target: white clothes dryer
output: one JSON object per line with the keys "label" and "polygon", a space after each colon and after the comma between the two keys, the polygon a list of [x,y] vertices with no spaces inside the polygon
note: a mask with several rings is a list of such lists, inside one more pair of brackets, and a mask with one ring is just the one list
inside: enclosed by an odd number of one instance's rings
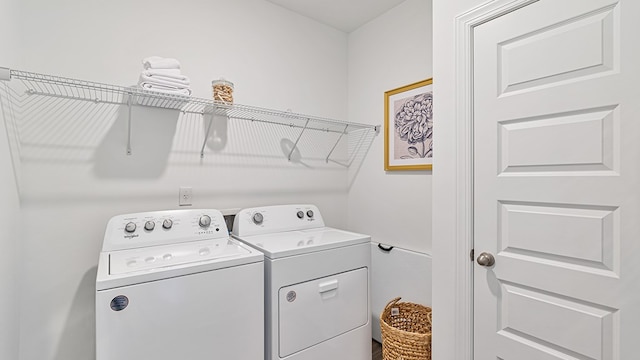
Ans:
{"label": "white clothes dryer", "polygon": [[264,355],[263,254],[231,238],[222,214],[216,210],[198,210],[190,209],[139,213],[115,216],[108,223],[99,259],[96,283],[96,360],[139,360],[143,359],[164,360],[186,359],[193,360],[227,359],[260,360]]}
{"label": "white clothes dryer", "polygon": [[326,227],[318,208],[312,205],[282,205],[245,209],[241,210],[234,219],[232,235],[243,242],[263,252],[265,256],[265,360],[311,360],[326,359],[371,360],[371,336],[369,274],[371,259],[370,236]]}

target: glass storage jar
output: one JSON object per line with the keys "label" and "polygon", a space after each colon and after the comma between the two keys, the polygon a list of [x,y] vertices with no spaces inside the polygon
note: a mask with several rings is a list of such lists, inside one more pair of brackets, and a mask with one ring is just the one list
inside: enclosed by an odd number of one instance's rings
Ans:
{"label": "glass storage jar", "polygon": [[222,78],[212,81],[213,97],[214,101],[219,101],[228,104],[233,104],[233,95],[234,85],[233,83]]}

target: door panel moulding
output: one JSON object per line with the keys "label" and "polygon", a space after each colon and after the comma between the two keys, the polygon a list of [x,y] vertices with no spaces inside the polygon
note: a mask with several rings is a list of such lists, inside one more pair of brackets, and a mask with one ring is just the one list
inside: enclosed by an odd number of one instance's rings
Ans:
{"label": "door panel moulding", "polygon": [[454,288],[456,301],[450,303],[452,307],[445,313],[453,315],[454,333],[455,344],[448,347],[455,349],[452,358],[473,360],[473,268],[474,262],[469,260],[469,255],[473,249],[473,85],[473,40],[475,28],[482,24],[538,1],[539,0],[496,0],[481,5],[455,18],[455,72],[457,76],[455,80],[455,152],[456,164],[455,185],[457,197],[454,204],[455,222],[455,281]]}

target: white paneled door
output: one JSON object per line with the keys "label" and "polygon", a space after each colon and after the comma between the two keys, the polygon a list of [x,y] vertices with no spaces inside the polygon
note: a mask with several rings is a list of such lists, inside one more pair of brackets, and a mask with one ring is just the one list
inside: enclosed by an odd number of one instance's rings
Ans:
{"label": "white paneled door", "polygon": [[540,360],[563,359],[629,360],[640,358],[640,187],[640,0],[539,0],[475,27],[473,34],[474,208],[474,360]]}

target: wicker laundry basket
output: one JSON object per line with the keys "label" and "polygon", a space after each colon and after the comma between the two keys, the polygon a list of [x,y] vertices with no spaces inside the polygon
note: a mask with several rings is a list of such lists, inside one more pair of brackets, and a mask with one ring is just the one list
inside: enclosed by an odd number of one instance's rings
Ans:
{"label": "wicker laundry basket", "polygon": [[431,360],[432,312],[432,308],[409,302],[400,302],[401,297],[397,297],[389,302],[385,307],[380,316],[380,321],[382,341],[383,360]]}

